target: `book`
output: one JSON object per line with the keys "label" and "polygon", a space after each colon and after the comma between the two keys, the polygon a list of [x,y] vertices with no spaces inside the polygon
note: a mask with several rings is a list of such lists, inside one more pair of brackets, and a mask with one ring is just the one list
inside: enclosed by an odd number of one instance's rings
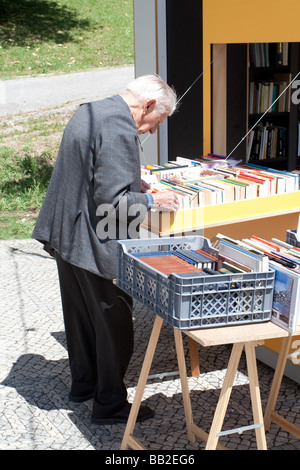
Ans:
{"label": "book", "polygon": [[288,86],[293,76],[289,73],[274,73],[274,76],[269,80],[265,80],[251,81],[249,85],[249,114],[261,114],[267,112],[290,112],[291,94],[291,90]]}
{"label": "book", "polygon": [[267,247],[269,247],[277,251],[280,251],[280,247],[279,245],[274,243],[257,236],[253,235],[251,238],[263,244],[267,245]]}
{"label": "book", "polygon": [[223,239],[219,242],[219,254],[223,256],[227,257],[244,265],[252,269],[256,272],[268,271],[269,267],[269,258],[257,250],[256,251],[248,247],[250,249],[247,249],[246,245],[241,245],[243,244],[237,242],[234,244]]}
{"label": "book", "polygon": [[[226,256],[220,254],[218,255],[218,259],[217,268],[219,269],[230,265],[234,272],[251,272],[254,270],[253,269]],[[228,269],[230,269],[229,266]]]}
{"label": "book", "polygon": [[271,250],[271,255],[275,255],[283,261],[293,264],[293,266],[289,266],[292,268],[296,268],[298,266],[294,266],[296,265],[300,266],[300,260],[296,257],[291,254],[293,253],[284,253],[272,252]]}
{"label": "book", "polygon": [[295,171],[291,172],[273,169],[263,166],[250,163],[227,167],[222,157],[217,158],[212,156],[206,156],[213,161],[217,160],[223,163],[212,169],[204,169],[200,166],[184,166],[173,169],[174,164],[170,162],[172,168],[166,171],[175,171],[175,173],[164,173],[166,167],[160,167],[156,166],[153,171],[151,165],[144,169],[142,178],[150,184],[152,192],[163,191],[170,190],[176,192],[179,200],[179,209],[184,209],[195,208],[234,202],[297,191],[300,189],[300,172]]}
{"label": "book", "polygon": [[224,203],[230,202],[234,202],[235,198],[235,195],[234,186],[227,182],[222,180],[214,179],[209,181],[210,186],[212,186],[221,191],[222,201]]}
{"label": "book", "polygon": [[203,271],[195,266],[195,264],[191,263],[186,260],[176,256],[174,252],[160,253],[138,253],[134,255],[141,262],[165,275],[174,274],[185,274],[200,273]]}
{"label": "book", "polygon": [[254,236],[249,239],[243,239],[243,242],[247,243],[251,246],[261,250],[269,259],[269,267],[275,271],[275,278],[273,304],[272,319],[275,323],[287,330],[291,333],[295,332],[297,327],[300,323],[300,258],[297,258],[292,251],[292,246],[275,238],[270,241]]}
{"label": "book", "polygon": [[210,256],[206,253],[202,251],[198,250],[178,250],[174,251],[174,255],[175,255],[194,265],[198,268],[208,268],[214,270],[216,265],[217,258]]}
{"label": "book", "polygon": [[[293,260],[292,257],[288,257],[281,253],[280,254],[280,250],[272,251],[272,248],[268,245],[262,241],[257,240],[252,237],[251,239],[243,239],[242,241],[251,247],[261,251],[261,253],[267,256],[271,261],[275,261],[285,267],[295,269],[293,268],[297,268],[297,264],[296,260]],[[300,264],[300,259],[299,261],[299,266]]]}
{"label": "book", "polygon": [[295,172],[289,172],[285,170],[279,170],[277,169],[260,166],[258,166],[252,163],[248,163],[244,165],[247,168],[256,169],[257,171],[266,170],[272,173],[273,174],[274,173],[279,175],[285,178],[286,184],[286,191],[284,192],[291,192],[299,190],[299,176],[300,175]]}
{"label": "book", "polygon": [[296,332],[297,327],[300,323],[300,275],[298,275],[276,263],[270,262],[270,268],[275,270],[275,274],[274,293],[272,311],[272,322],[280,326],[288,331],[292,334]]}
{"label": "book", "polygon": [[233,274],[233,271],[230,270],[225,268],[220,268],[219,271],[219,273],[224,274]]}
{"label": "book", "polygon": [[211,243],[213,247],[213,248],[218,250],[220,241],[221,240],[223,239],[228,241],[234,244],[236,244],[236,240],[221,233],[218,233],[212,238]]}
{"label": "book", "polygon": [[291,245],[276,238],[272,238],[271,241],[275,242],[277,245],[287,248],[292,248],[292,245]]}
{"label": "book", "polygon": [[[281,112],[290,112],[291,96],[291,88],[290,86],[279,100],[278,105],[278,111]],[[279,83],[281,87],[279,91],[280,93],[287,88],[287,87],[290,83],[292,79],[292,74],[290,73],[275,73],[274,76],[274,81]]]}
{"label": "book", "polygon": [[[207,205],[214,205],[221,204],[223,203],[223,199],[221,190],[218,188],[205,181],[201,181],[201,182],[197,184],[202,191],[206,191],[206,194],[207,198],[209,198],[209,202],[211,202]],[[207,191],[210,191],[208,195]]]}

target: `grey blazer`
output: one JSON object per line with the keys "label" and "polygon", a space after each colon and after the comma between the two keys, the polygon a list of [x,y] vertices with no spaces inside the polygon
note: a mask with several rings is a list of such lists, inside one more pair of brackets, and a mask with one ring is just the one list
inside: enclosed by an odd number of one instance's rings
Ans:
{"label": "grey blazer", "polygon": [[[129,238],[127,228],[136,216],[134,210],[131,217],[124,217],[124,210],[120,211],[120,207],[126,205],[127,213],[138,203],[146,213],[147,201],[145,194],[141,194],[140,165],[137,130],[130,109],[121,96],[117,95],[110,98],[81,105],[70,120],[65,129],[55,167],[50,182],[32,237],[43,243],[46,250],[53,255],[55,249],[64,260],[108,279],[115,279],[117,271],[116,240],[120,238]],[[108,236],[105,240],[102,232],[106,227]],[[108,210],[112,207],[113,211]]]}

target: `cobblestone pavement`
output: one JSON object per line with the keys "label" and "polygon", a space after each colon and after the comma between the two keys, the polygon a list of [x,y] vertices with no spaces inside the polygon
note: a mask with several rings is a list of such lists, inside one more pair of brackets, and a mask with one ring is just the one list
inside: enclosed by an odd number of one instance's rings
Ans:
{"label": "cobblestone pavement", "polygon": [[[1,297],[0,314],[0,450],[119,450],[126,425],[99,426],[90,423],[92,400],[82,404],[69,403],[68,398],[70,379],[56,268],[55,263],[34,240],[0,241],[0,293]],[[164,324],[143,399],[157,412],[154,419],[136,425],[134,434],[149,450],[185,450],[196,451],[204,449],[204,444],[197,439],[194,444],[187,440],[180,384],[177,368],[172,328]],[[188,377],[195,423],[208,432],[212,420],[230,351],[230,347],[214,347],[199,349],[201,374],[198,378]],[[154,316],[145,308],[137,304],[134,311],[135,337],[135,351],[126,377],[129,399],[132,402]],[[223,429],[232,429],[252,423],[252,417],[248,384],[243,357],[240,364]],[[277,404],[281,414],[300,426],[299,408],[300,404],[299,385],[289,379],[284,378]],[[268,448],[278,450],[300,450],[300,442],[295,438],[273,424],[267,434]],[[244,450],[256,449],[255,432],[224,436],[221,441],[231,449]],[[263,405],[265,407],[274,371],[259,361],[258,365]],[[156,377],[167,370],[167,376]]]}

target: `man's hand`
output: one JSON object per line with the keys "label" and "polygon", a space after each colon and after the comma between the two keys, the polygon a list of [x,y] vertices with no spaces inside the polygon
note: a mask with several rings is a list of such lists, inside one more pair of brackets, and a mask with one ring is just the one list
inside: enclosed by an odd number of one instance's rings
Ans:
{"label": "man's hand", "polygon": [[167,191],[163,191],[152,194],[154,202],[153,207],[154,208],[159,209],[163,211],[170,212],[176,212],[179,208],[179,202],[176,194],[172,191],[165,190]]}
{"label": "man's hand", "polygon": [[143,180],[141,180],[141,192],[144,193],[148,192],[151,188],[151,187],[148,183]]}

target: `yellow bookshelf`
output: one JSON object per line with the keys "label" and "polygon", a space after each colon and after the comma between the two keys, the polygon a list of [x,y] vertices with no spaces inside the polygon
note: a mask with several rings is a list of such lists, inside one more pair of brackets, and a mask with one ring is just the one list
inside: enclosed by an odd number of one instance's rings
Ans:
{"label": "yellow bookshelf", "polygon": [[235,0],[203,0],[203,70],[207,70],[203,76],[203,155],[211,152],[211,119],[212,115],[211,106],[211,71],[209,65],[213,57],[221,52],[215,46],[223,44],[239,44],[271,42],[300,42],[299,26],[300,6],[299,0],[286,0],[283,4],[281,0],[264,1],[256,0],[247,1]]}

